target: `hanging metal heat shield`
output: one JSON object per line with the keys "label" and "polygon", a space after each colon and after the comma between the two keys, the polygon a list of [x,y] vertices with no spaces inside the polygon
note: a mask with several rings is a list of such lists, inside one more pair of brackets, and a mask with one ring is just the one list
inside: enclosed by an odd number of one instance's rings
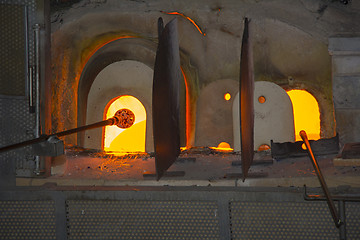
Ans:
{"label": "hanging metal heat shield", "polygon": [[249,36],[249,21],[246,17],[244,20],[244,27],[242,43],[241,51],[240,66],[240,105],[240,122],[241,152],[242,172],[243,180],[244,182],[248,174],[249,169],[253,161],[254,151],[254,106],[253,102],[254,92],[254,83],[253,62],[251,42]]}
{"label": "hanging metal heat shield", "polygon": [[163,176],[165,172],[176,160],[180,153],[179,113],[179,91],[181,76],[180,64],[179,47],[177,31],[177,21],[175,18],[167,24],[164,29],[162,18],[159,18],[158,25],[159,40],[154,69],[152,106],[153,124],[153,131],[155,155],[155,161],[157,180],[158,180]]}

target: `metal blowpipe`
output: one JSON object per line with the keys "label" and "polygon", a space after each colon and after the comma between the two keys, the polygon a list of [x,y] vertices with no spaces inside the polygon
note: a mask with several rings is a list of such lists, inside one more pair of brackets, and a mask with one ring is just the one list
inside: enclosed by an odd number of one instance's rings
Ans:
{"label": "metal blowpipe", "polygon": [[52,134],[46,135],[41,135],[40,137],[11,145],[10,145],[0,148],[0,153],[23,147],[34,144],[43,142],[53,137],[60,137],[87,130],[106,126],[111,125],[116,125],[120,127],[119,125],[121,121],[121,117],[117,116],[113,117],[103,121],[84,126],[64,131]]}
{"label": "metal blowpipe", "polygon": [[329,207],[332,217],[336,226],[336,227],[340,227],[342,224],[342,222],[335,207],[333,200],[331,196],[328,188],[320,169],[316,159],[315,158],[310,145],[306,132],[303,129],[301,132],[300,130],[300,135],[306,146],[307,151],[310,159],[312,163],[319,180],[322,188],[326,197],[327,203]]}

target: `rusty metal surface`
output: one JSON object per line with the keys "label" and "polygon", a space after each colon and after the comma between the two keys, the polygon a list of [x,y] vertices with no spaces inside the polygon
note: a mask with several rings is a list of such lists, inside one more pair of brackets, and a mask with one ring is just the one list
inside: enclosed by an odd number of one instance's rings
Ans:
{"label": "rusty metal surface", "polygon": [[345,143],[343,148],[341,152],[341,157],[344,159],[359,159],[360,157],[360,143],[356,142],[354,143]]}
{"label": "rusty metal surface", "polygon": [[[299,157],[307,155],[307,151],[302,148],[303,141],[279,143],[271,141],[271,154],[273,158],[278,159],[293,157]],[[335,137],[316,140],[309,140],[311,146],[315,155],[320,155],[335,154],[339,152],[339,137],[337,134]]]}
{"label": "rusty metal surface", "polygon": [[254,84],[253,63],[251,42],[249,38],[249,21],[246,17],[244,20],[244,28],[241,51],[240,68],[240,112],[240,123],[241,145],[241,149],[242,171],[243,181],[246,179],[249,169],[253,161],[254,153],[254,107],[253,103],[254,89]]}
{"label": "rusty metal surface", "polygon": [[159,41],[155,64],[153,82],[153,100],[152,104],[153,124],[153,129],[155,156],[155,160],[157,179],[161,178],[166,170],[175,162],[180,152],[179,114],[179,83],[181,79],[179,47],[177,32],[177,22],[175,18],[162,29],[163,23],[161,17],[159,20]]}

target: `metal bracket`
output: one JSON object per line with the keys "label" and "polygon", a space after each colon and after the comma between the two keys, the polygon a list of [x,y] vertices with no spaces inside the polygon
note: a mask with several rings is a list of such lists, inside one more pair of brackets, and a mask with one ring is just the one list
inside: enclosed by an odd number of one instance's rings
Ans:
{"label": "metal bracket", "polygon": [[47,140],[33,145],[33,149],[34,155],[41,156],[53,156],[51,157],[59,156],[64,154],[64,142],[55,136],[50,136]]}

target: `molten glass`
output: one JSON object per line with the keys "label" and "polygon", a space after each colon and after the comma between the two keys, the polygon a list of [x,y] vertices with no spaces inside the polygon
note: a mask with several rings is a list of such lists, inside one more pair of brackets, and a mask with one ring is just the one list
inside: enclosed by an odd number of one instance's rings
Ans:
{"label": "molten glass", "polygon": [[231,99],[231,94],[230,93],[226,93],[224,96],[224,98],[227,102],[228,101]]}
{"label": "molten glass", "polygon": [[262,144],[264,145],[261,145],[258,149],[259,152],[264,151],[270,150],[272,148],[268,145],[266,144]]}
{"label": "molten glass", "polygon": [[301,141],[301,138],[299,134],[300,130],[304,130],[307,132],[308,138],[312,140],[316,140],[320,139],[320,113],[318,104],[315,98],[308,92],[304,90],[292,90],[287,92],[292,102],[293,107],[296,141]]}
{"label": "molten glass", "polygon": [[229,143],[225,142],[220,142],[222,143],[219,143],[217,147],[210,147],[210,148],[218,151],[229,152],[233,151],[233,149],[231,148]]}
{"label": "molten glass", "polygon": [[131,127],[134,123],[135,119],[135,115],[131,110],[127,109],[124,109],[126,108],[118,110],[115,114],[115,116],[118,117],[119,121],[120,122],[116,125],[120,128],[124,128],[125,129]]}
{"label": "molten glass", "polygon": [[119,113],[123,118],[124,129],[117,126],[106,126],[104,134],[104,151],[121,152],[145,152],[146,119],[146,111],[144,107],[140,101],[136,98],[132,96],[121,96],[121,97],[113,99],[108,105],[105,110],[106,114],[106,119]]}

